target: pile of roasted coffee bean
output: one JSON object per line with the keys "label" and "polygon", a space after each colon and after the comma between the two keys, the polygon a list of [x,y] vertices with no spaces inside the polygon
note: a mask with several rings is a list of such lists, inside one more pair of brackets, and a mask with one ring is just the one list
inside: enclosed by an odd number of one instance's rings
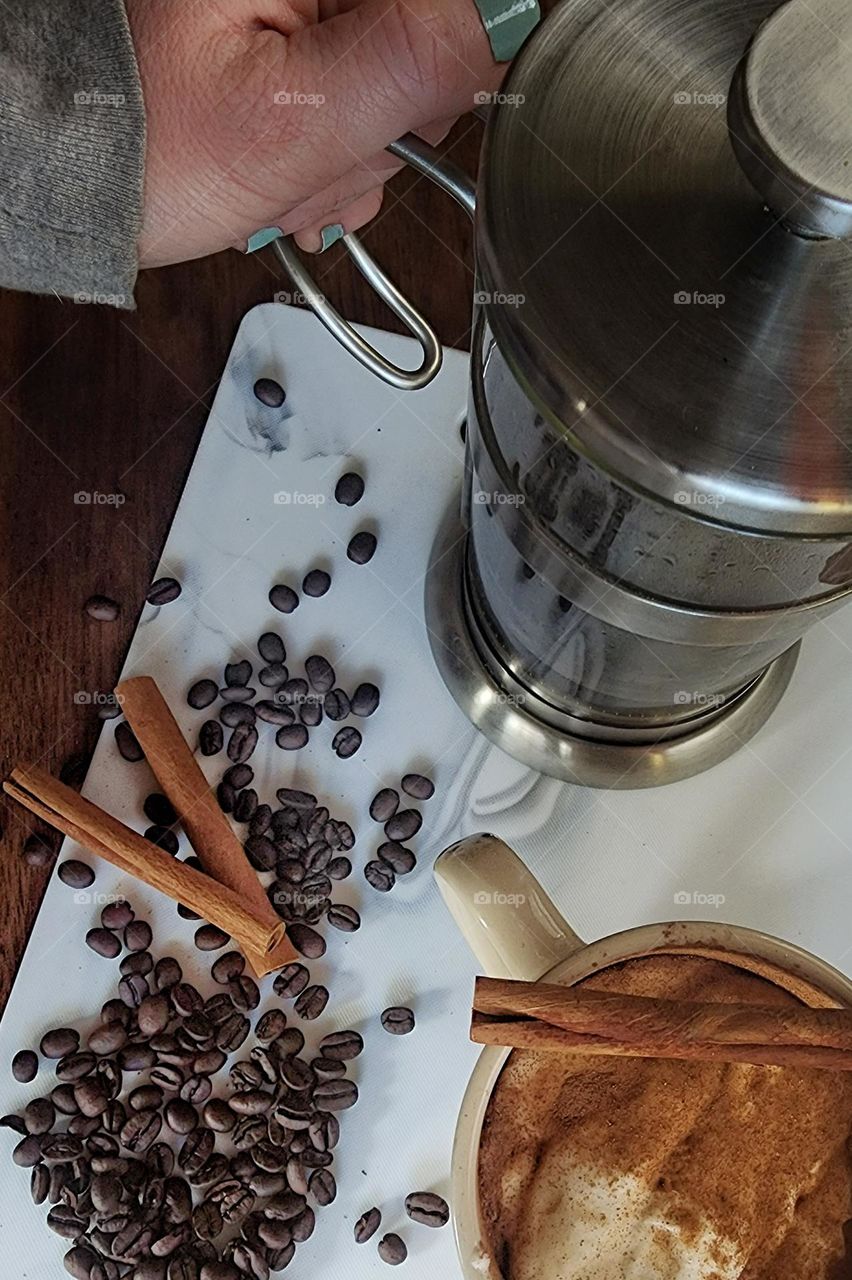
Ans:
{"label": "pile of roasted coffee bean", "polygon": [[[212,977],[222,990],[206,999],[184,978],[179,962],[171,956],[153,961],[150,925],[137,919],[126,901],[107,904],[96,937],[100,954],[115,955],[126,948],[118,997],[104,1004],[100,1023],[82,1044],[79,1032],[68,1027],[51,1030],[40,1040],[40,1056],[56,1062],[56,1087],[1,1123],[21,1136],[12,1158],[31,1171],[31,1191],[36,1204],[49,1203],[48,1226],[72,1245],[64,1262],[75,1280],[262,1280],[289,1265],[297,1245],[313,1233],[316,1211],[336,1198],[332,1153],[340,1135],[337,1114],[357,1102],[358,1088],[345,1072],[364,1044],[356,1030],[333,1031],[320,1041],[318,1057],[306,1058],[304,1035],[279,1006],[260,1016],[251,1052],[230,1064],[230,1092],[224,1097],[215,1090],[228,1058],[243,1047],[251,1032],[250,1013],[259,1006],[260,994],[239,952],[227,952],[213,962]],[[303,965],[288,965],[274,981],[276,996],[293,1001],[296,1015],[313,1018],[326,1003]],[[25,1049],[13,1060],[13,1075],[24,1084],[37,1077],[39,1054]]]}

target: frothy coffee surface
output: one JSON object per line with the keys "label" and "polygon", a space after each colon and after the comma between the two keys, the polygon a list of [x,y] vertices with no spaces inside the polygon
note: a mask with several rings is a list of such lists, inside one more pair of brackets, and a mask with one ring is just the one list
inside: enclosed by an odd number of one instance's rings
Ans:
{"label": "frothy coffee surface", "polygon": [[[492,1095],[483,1128],[479,1167],[480,1200],[487,1244],[505,1280],[852,1280],[852,1081],[846,1073],[654,1060],[515,1051],[511,1054]],[[796,1004],[796,998],[768,981],[724,962],[687,956],[651,956],[616,966],[587,980],[588,987],[630,994],[763,1005]]]}

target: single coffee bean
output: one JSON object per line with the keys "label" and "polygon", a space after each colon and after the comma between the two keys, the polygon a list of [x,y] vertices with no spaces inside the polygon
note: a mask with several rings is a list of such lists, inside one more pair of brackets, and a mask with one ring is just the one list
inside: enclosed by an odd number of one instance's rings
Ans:
{"label": "single coffee bean", "polygon": [[326,571],[319,569],[313,569],[306,574],[302,583],[302,589],[305,595],[316,598],[325,595],[331,586],[331,577]]}
{"label": "single coffee bean", "polygon": [[275,632],[266,632],[260,636],[257,645],[258,651],[262,659],[269,664],[277,663],[282,664],[286,661],[286,649],[283,639]]}
{"label": "single coffee bean", "polygon": [[103,595],[96,594],[89,597],[84,604],[84,611],[95,620],[107,622],[115,621],[121,612],[120,605],[113,599]]}
{"label": "single coffee bean", "polygon": [[202,1105],[210,1098],[213,1087],[209,1075],[191,1075],[180,1088],[180,1100],[189,1103],[194,1107]]}
{"label": "single coffee bean", "polygon": [[323,714],[322,700],[319,695],[306,697],[299,707],[299,719],[306,727],[311,728],[316,727],[322,722]]}
{"label": "single coffee bean", "polygon": [[197,710],[205,709],[216,700],[219,692],[218,685],[212,679],[206,678],[198,681],[192,685],[187,694],[187,701],[190,707]]}
{"label": "single coffee bean", "polygon": [[91,1280],[95,1269],[99,1264],[97,1254],[87,1246],[82,1245],[73,1247],[65,1256],[64,1261],[65,1269],[74,1280]]}
{"label": "single coffee bean", "polygon": [[305,1020],[314,1020],[320,1016],[326,1007],[329,997],[329,991],[322,985],[313,985],[306,988],[296,1000],[294,1008],[297,1014]]}
{"label": "single coffee bean", "polygon": [[226,685],[219,689],[219,695],[226,704],[242,704],[250,702],[256,696],[256,689],[241,685]]}
{"label": "single coffee bean", "polygon": [[308,657],[305,662],[305,671],[311,688],[318,693],[325,694],[333,688],[335,683],[335,672],[330,662],[322,655],[315,654]]}
{"label": "single coffee bean", "polygon": [[243,974],[232,979],[228,985],[228,992],[235,1008],[241,1012],[248,1012],[257,1008],[260,1002],[260,992],[258,986],[250,976]]}
{"label": "single coffee bean", "polygon": [[198,990],[191,983],[181,982],[171,989],[171,1000],[176,1012],[182,1017],[187,1018],[192,1014],[200,1010],[204,1002]]}
{"label": "single coffee bean", "polygon": [[226,1101],[222,1099],[211,1099],[204,1105],[203,1116],[205,1125],[212,1131],[224,1133],[231,1132],[236,1124],[236,1116]]}
{"label": "single coffee bean", "polygon": [[227,1056],[215,1047],[197,1055],[192,1064],[192,1069],[196,1075],[202,1075],[213,1076],[223,1067]]}
{"label": "single coffee bean", "polygon": [[118,1052],[128,1042],[128,1033],[125,1027],[119,1022],[112,1022],[100,1026],[91,1033],[87,1041],[89,1049],[100,1055],[110,1055]]}
{"label": "single coffee bean", "polygon": [[199,950],[206,951],[220,950],[230,942],[230,936],[215,925],[205,924],[197,930],[194,937],[195,945]]}
{"label": "single coffee bean", "polygon": [[356,909],[346,904],[332,904],[327,911],[327,919],[329,924],[341,931],[351,933],[357,931],[361,925],[361,918]]}
{"label": "single coffee bean", "polygon": [[53,1127],[56,1117],[56,1108],[51,1100],[44,1098],[38,1098],[31,1101],[24,1110],[24,1124],[28,1134],[39,1135],[47,1134]]}
{"label": "single coffee bean", "polygon": [[377,544],[376,535],[369,531],[363,530],[357,532],[351,539],[347,548],[347,556],[349,560],[358,565],[364,565],[371,560],[376,550]]}
{"label": "single coffee bean", "polygon": [[416,773],[409,773],[402,778],[401,783],[402,790],[411,797],[420,801],[429,800],[434,794],[435,788],[433,782],[424,775]]}
{"label": "single coffee bean", "polygon": [[275,979],[273,986],[274,993],[281,999],[294,999],[304,991],[310,980],[310,974],[306,967],[297,962],[289,964],[282,969]]}
{"label": "single coffee bean", "polygon": [[413,1031],[415,1024],[415,1017],[413,1011],[406,1007],[389,1007],[381,1013],[381,1024],[388,1033],[395,1035],[406,1035]]}
{"label": "single coffee bean", "polygon": [[284,727],[292,725],[296,716],[290,707],[267,700],[262,700],[256,704],[257,717],[262,721]]}
{"label": "single coffee bean", "polygon": [[327,876],[332,880],[339,881],[346,879],[352,872],[352,864],[350,860],[343,856],[339,856],[332,859],[328,864],[326,871]]}
{"label": "single coffee bean", "polygon": [[104,698],[99,707],[97,713],[99,719],[106,720],[116,718],[121,714],[121,708],[116,699],[114,694],[110,693]]}
{"label": "single coffee bean", "polygon": [[284,404],[286,397],[286,392],[279,382],[269,377],[262,377],[255,382],[253,389],[255,397],[266,407],[279,408]]}
{"label": "single coffee bean", "polygon": [[40,1052],[42,1056],[51,1059],[61,1059],[77,1052],[80,1044],[80,1036],[76,1030],[69,1028],[59,1028],[47,1032],[43,1037],[40,1044]]}
{"label": "single coffee bean", "polygon": [[74,1095],[72,1085],[59,1085],[52,1090],[50,1096],[56,1108],[61,1114],[71,1116],[78,1114],[79,1110]]}
{"label": "single coffee bean", "polygon": [[24,1050],[16,1053],[12,1061],[12,1074],[15,1080],[21,1083],[29,1083],[35,1078],[38,1072],[38,1056],[33,1050]]}
{"label": "single coffee bean", "polygon": [[346,1030],[326,1035],[320,1042],[319,1049],[325,1057],[338,1061],[348,1061],[358,1056],[363,1050],[363,1039],[357,1031],[351,1030]]}
{"label": "single coffee bean", "polygon": [[84,1150],[82,1140],[75,1136],[67,1134],[51,1134],[40,1139],[42,1156],[49,1164],[73,1161],[80,1158]]}
{"label": "single coffee bean", "polygon": [[217,1205],[208,1201],[202,1201],[194,1210],[192,1216],[192,1226],[195,1233],[201,1240],[213,1240],[224,1230],[224,1221]]}
{"label": "single coffee bean", "polygon": [[151,953],[147,951],[129,953],[121,960],[119,968],[122,976],[128,976],[134,974],[140,974],[145,978],[153,971],[154,963]]}
{"label": "single coffee bean", "polygon": [[258,805],[250,821],[249,828],[249,834],[254,835],[264,834],[270,829],[272,812],[270,805],[264,803]]}
{"label": "single coffee bean", "polygon": [[233,815],[236,821],[244,824],[250,822],[258,806],[258,794],[253,788],[246,788],[238,793],[234,804]]}
{"label": "single coffee bean", "polygon": [[371,860],[364,866],[364,875],[371,887],[380,892],[388,892],[395,886],[395,875],[392,869],[385,861]]}
{"label": "single coffee bean", "polygon": [[396,1233],[388,1233],[381,1240],[378,1247],[379,1258],[390,1265],[399,1265],[407,1259],[407,1247],[401,1238]]}
{"label": "single coffee bean", "polygon": [[218,717],[221,725],[232,729],[244,724],[254,725],[257,717],[257,708],[248,702],[228,701],[220,708]]}
{"label": "single coffee bean", "polygon": [[246,686],[251,678],[253,671],[252,663],[249,660],[245,659],[236,662],[226,664],[224,671],[225,684],[230,687],[239,686]]}
{"label": "single coffee bean", "polygon": [[287,934],[294,947],[304,956],[311,959],[319,959],[326,953],[326,942],[318,932],[309,926],[296,921],[288,927]]}
{"label": "single coffee bean", "polygon": [[198,1125],[198,1115],[196,1109],[191,1103],[180,1098],[173,1098],[167,1105],[165,1111],[165,1118],[167,1126],[174,1132],[180,1135],[189,1135]]}
{"label": "single coffee bean", "polygon": [[362,734],[353,727],[344,727],[337,732],[332,741],[332,747],[338,757],[342,759],[348,759],[357,752],[362,742]]}
{"label": "single coffee bean", "polygon": [[32,1200],[37,1205],[43,1204],[48,1198],[51,1180],[50,1172],[44,1164],[38,1164],[32,1170],[30,1186]]}
{"label": "single coffee bean", "polygon": [[98,1064],[95,1054],[85,1051],[70,1054],[59,1061],[56,1067],[56,1076],[63,1083],[73,1083],[84,1078],[92,1073]]}
{"label": "single coffee bean", "polygon": [[23,860],[30,866],[37,868],[51,865],[56,857],[56,851],[48,842],[48,838],[34,833],[28,837],[23,846],[22,855]]}
{"label": "single coffee bean", "polygon": [[261,835],[248,836],[244,848],[249,861],[256,871],[272,871],[276,864],[278,853],[275,845],[267,836]]}
{"label": "single coffee bean", "polygon": [[64,884],[77,890],[86,889],[94,883],[95,874],[92,868],[85,862],[74,859],[68,859],[58,867],[58,875]]}
{"label": "single coffee bean", "polygon": [[377,859],[390,867],[396,875],[404,875],[410,873],[416,865],[416,858],[412,851],[408,849],[397,841],[388,841],[380,845],[377,851]]}
{"label": "single coffee bean", "polygon": [[162,1119],[157,1111],[148,1109],[135,1112],[129,1117],[121,1131],[121,1142],[131,1152],[145,1152],[158,1138],[162,1128]]}
{"label": "single coffee bean", "polygon": [[228,1053],[234,1052],[240,1048],[245,1041],[249,1033],[251,1024],[247,1018],[236,1012],[217,1028],[215,1038],[217,1046],[222,1050]]}
{"label": "single coffee bean", "polygon": [[139,1009],[149,992],[149,986],[145,977],[138,974],[132,974],[121,979],[119,986],[119,996],[128,1007]]}
{"label": "single coffee bean", "polygon": [[302,1212],[290,1225],[292,1240],[296,1244],[305,1242],[310,1238],[313,1233],[315,1226],[315,1215],[312,1208],[306,1207]]}
{"label": "single coffee bean", "polygon": [[22,1117],[14,1114],[7,1114],[0,1117],[0,1128],[7,1128],[21,1136],[27,1136],[27,1130]]}
{"label": "single coffee bean", "polygon": [[106,1111],[110,1101],[107,1091],[102,1082],[94,1077],[90,1077],[79,1082],[74,1085],[74,1096],[82,1116],[90,1119],[99,1117]]}
{"label": "single coffee bean", "polygon": [[223,781],[238,791],[250,785],[254,778],[254,772],[252,768],[249,764],[242,762],[232,764],[223,774]]}
{"label": "single coffee bean", "polygon": [[218,803],[221,810],[227,814],[231,813],[236,799],[236,789],[226,782],[222,781],[218,784],[216,794]]}
{"label": "single coffee bean", "polygon": [[369,806],[369,812],[374,821],[384,824],[397,812],[400,798],[398,792],[391,788],[382,788],[374,797]]}
{"label": "single coffee bean", "polygon": [[380,691],[373,683],[365,682],[358,685],[351,699],[352,714],[361,717],[370,717],[378,707],[380,700]]}
{"label": "single coffee bean", "polygon": [[179,851],[179,841],[177,835],[168,828],[155,825],[146,829],[143,837],[172,856],[176,856]]}
{"label": "single coffee bean", "polygon": [[86,934],[86,943],[89,948],[104,958],[115,959],[120,953],[122,948],[119,939],[110,930],[102,928],[94,928]]}
{"label": "single coffee bean", "polygon": [[255,725],[245,724],[240,724],[232,731],[227,748],[228,758],[237,763],[243,763],[251,756],[258,742],[258,733]]}
{"label": "single coffee bean", "polygon": [[385,825],[385,832],[389,841],[401,842],[411,838],[419,831],[422,824],[422,816],[418,811],[411,809],[399,810]]}
{"label": "single coffee bean", "polygon": [[437,1228],[443,1227],[449,1221],[450,1211],[447,1202],[440,1196],[434,1193],[426,1192],[412,1192],[405,1198],[405,1211],[413,1221],[430,1227]]}
{"label": "single coffee bean", "polygon": [[256,1039],[263,1044],[268,1044],[275,1040],[286,1028],[287,1022],[286,1015],[280,1009],[272,1009],[263,1014],[256,1025],[255,1032]]}
{"label": "single coffee bean", "polygon": [[224,743],[224,736],[222,726],[217,720],[207,720],[200,726],[198,737],[198,747],[203,756],[208,757],[216,754],[221,751]]}
{"label": "single coffee bean", "polygon": [[171,989],[182,981],[183,976],[181,967],[178,961],[172,957],[164,957],[157,961],[154,971],[154,984],[158,990],[162,991]]}
{"label": "single coffee bean", "polygon": [[152,929],[146,921],[135,919],[124,929],[124,944],[129,951],[144,951],[150,948],[153,938]]}
{"label": "single coffee bean", "polygon": [[324,694],[323,707],[326,717],[335,722],[345,719],[350,713],[351,708],[348,696],[342,689],[336,688]]}
{"label": "single coffee bean", "polygon": [[123,900],[106,904],[101,913],[101,924],[105,929],[116,930],[123,930],[134,918],[134,911],[128,902]]}
{"label": "single coffee bean", "polygon": [[139,1071],[148,1070],[154,1067],[157,1061],[157,1056],[154,1050],[147,1044],[138,1042],[126,1045],[118,1054],[119,1065],[126,1071]]}
{"label": "single coffee bean", "polygon": [[334,1079],[320,1082],[313,1091],[313,1101],[316,1108],[322,1111],[336,1111],[347,1109],[355,1104],[358,1099],[358,1089],[353,1081],[346,1079]]}
{"label": "single coffee bean", "polygon": [[338,1061],[325,1057],[320,1057],[312,1060],[311,1066],[318,1079],[324,1080],[338,1078],[346,1073],[346,1064],[342,1061]]}
{"label": "single coffee bean", "polygon": [[238,951],[229,951],[216,959],[212,967],[211,972],[215,982],[222,985],[226,985],[234,978],[242,974],[245,968],[245,958]]}
{"label": "single coffee bean", "polygon": [[309,1181],[309,1190],[319,1205],[324,1207],[332,1203],[336,1197],[337,1191],[336,1182],[332,1173],[327,1169],[317,1169],[311,1175]]}
{"label": "single coffee bean", "polygon": [[275,584],[269,592],[269,603],[277,610],[286,614],[291,614],[299,606],[299,597],[292,588],[284,584]]}
{"label": "single coffee bean", "polygon": [[259,683],[265,688],[277,689],[289,679],[289,670],[284,662],[273,662],[261,668],[258,674]]}
{"label": "single coffee bean", "polygon": [[354,1239],[357,1244],[366,1243],[375,1233],[381,1224],[382,1218],[379,1208],[373,1207],[364,1213],[355,1224],[354,1233]]}
{"label": "single coffee bean", "polygon": [[309,740],[308,730],[302,723],[281,727],[276,734],[276,744],[283,750],[298,750],[303,748]]}
{"label": "single coffee bean", "polygon": [[31,1168],[35,1166],[42,1160],[43,1152],[43,1145],[41,1137],[36,1135],[27,1135],[14,1149],[12,1157],[15,1164],[24,1168]]}
{"label": "single coffee bean", "polygon": [[230,1100],[230,1108],[239,1116],[253,1116],[265,1114],[271,1109],[274,1099],[272,1094],[259,1089],[249,1089],[235,1093]]}
{"label": "single coffee bean", "polygon": [[347,472],[340,477],[336,484],[334,493],[335,499],[340,505],[353,506],[359,502],[363,495],[365,487],[364,478],[356,472]]}
{"label": "single coffee bean", "polygon": [[140,1033],[146,1037],[155,1036],[164,1031],[170,1020],[170,1003],[166,994],[158,993],[145,995],[137,1009],[137,1021]]}
{"label": "single coffee bean", "polygon": [[125,721],[121,721],[116,726],[114,735],[116,744],[121,756],[128,762],[138,762],[144,759],[144,752],[129,724]]}
{"label": "single coffee bean", "polygon": [[172,602],[180,596],[182,589],[180,582],[172,577],[163,577],[152,583],[148,590],[146,597],[147,602],[156,606],[161,606]]}

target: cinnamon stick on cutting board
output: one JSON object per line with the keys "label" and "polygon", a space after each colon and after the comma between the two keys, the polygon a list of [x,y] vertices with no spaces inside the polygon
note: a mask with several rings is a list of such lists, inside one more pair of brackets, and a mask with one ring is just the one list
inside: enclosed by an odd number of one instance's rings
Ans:
{"label": "cinnamon stick on cutting board", "polygon": [[532,983],[479,977],[476,981],[470,1039],[477,1043],[543,1051],[750,1063],[756,1065],[810,1067],[852,1071],[852,1009],[816,1009],[801,1005],[766,1007],[736,1004],[701,1003],[624,995],[539,982]]}
{"label": "cinnamon stick on cutting board", "polygon": [[[131,726],[160,785],[176,810],[196,854],[207,872],[236,893],[260,918],[280,925],[280,919],[271,904],[239,841],[219,806],[207,780],[155,681],[146,675],[123,680],[116,689],[124,715]],[[264,954],[248,947],[245,956],[258,977],[262,976],[296,959],[298,954],[285,935],[271,953]]]}

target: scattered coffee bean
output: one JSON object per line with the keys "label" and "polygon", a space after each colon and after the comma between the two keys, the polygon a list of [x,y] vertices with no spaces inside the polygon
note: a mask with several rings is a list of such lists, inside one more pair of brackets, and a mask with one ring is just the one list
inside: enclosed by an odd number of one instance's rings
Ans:
{"label": "scattered coffee bean", "polygon": [[290,707],[267,700],[261,700],[255,707],[257,718],[265,722],[281,726],[288,726],[294,723],[295,715]]}
{"label": "scattered coffee bean", "polygon": [[236,797],[236,792],[235,788],[226,782],[222,781],[218,784],[216,794],[218,803],[221,810],[227,814],[232,812]]}
{"label": "scattered coffee bean", "polygon": [[336,1197],[337,1191],[336,1180],[329,1169],[317,1169],[311,1175],[308,1184],[309,1190],[319,1205],[324,1207],[332,1203]]}
{"label": "scattered coffee bean", "polygon": [[149,986],[144,976],[137,974],[132,974],[122,978],[119,984],[119,995],[123,1002],[130,1008],[138,1009],[149,992]]}
{"label": "scattered coffee bean", "polygon": [[43,1143],[40,1137],[35,1135],[28,1135],[15,1147],[12,1156],[14,1163],[23,1168],[31,1168],[35,1166],[43,1159]]}
{"label": "scattered coffee bean", "polygon": [[95,952],[105,958],[114,959],[120,954],[122,948],[119,939],[110,930],[102,928],[94,928],[86,934],[86,944]]}
{"label": "scattered coffee bean", "polygon": [[200,726],[198,737],[198,747],[203,756],[208,757],[216,754],[222,750],[224,739],[223,729],[219,721],[207,720]]}
{"label": "scattered coffee bean", "polygon": [[329,996],[328,990],[323,985],[308,986],[297,998],[294,1007],[297,1014],[305,1020],[311,1021],[317,1019],[323,1012],[328,1002]]}
{"label": "scattered coffee bean", "polygon": [[380,861],[390,866],[396,875],[405,875],[411,872],[416,865],[416,858],[412,851],[396,841],[389,841],[380,845],[377,851],[377,856]]}
{"label": "scattered coffee bean", "polygon": [[90,887],[95,882],[95,874],[93,870],[88,864],[76,859],[68,859],[60,865],[58,871],[59,878],[67,885],[75,889],[80,890]]}
{"label": "scattered coffee bean", "polygon": [[326,915],[329,924],[341,931],[351,933],[357,931],[361,925],[361,918],[356,909],[346,904],[332,904],[328,909]]}
{"label": "scattered coffee bean", "polygon": [[373,798],[369,807],[370,816],[378,823],[384,824],[397,813],[400,798],[397,791],[391,788],[382,788]]}
{"label": "scattered coffee bean", "polygon": [[257,708],[248,702],[228,701],[220,708],[218,715],[220,724],[227,728],[235,728],[240,725],[254,725],[257,718]]}
{"label": "scattered coffee bean", "polygon": [[262,377],[255,382],[253,390],[255,396],[264,406],[272,408],[279,408],[284,404],[286,397],[286,392],[279,382],[269,377]]}
{"label": "scattered coffee bean", "polygon": [[115,741],[121,756],[128,762],[138,762],[144,760],[144,753],[129,724],[125,721],[121,721],[115,727]]}
{"label": "scattered coffee bean", "polygon": [[376,860],[371,860],[364,866],[364,875],[371,887],[380,892],[388,892],[395,886],[395,874],[392,869],[387,863]]}
{"label": "scattered coffee bean", "polygon": [[382,1218],[379,1208],[373,1207],[364,1213],[355,1224],[354,1233],[355,1243],[360,1244],[366,1243],[375,1233],[381,1224]]}
{"label": "scattered coffee bean", "polygon": [[89,1049],[98,1054],[107,1055],[116,1053],[124,1047],[128,1040],[128,1032],[120,1022],[111,1022],[95,1029],[90,1035],[87,1042]]}
{"label": "scattered coffee bean", "polygon": [[222,1099],[211,1099],[204,1106],[203,1116],[205,1125],[215,1132],[225,1133],[232,1131],[236,1123],[236,1116],[226,1101]]}
{"label": "scattered coffee bean", "polygon": [[346,719],[351,710],[349,696],[341,689],[335,688],[324,694],[323,707],[326,717],[334,722]]}
{"label": "scattered coffee bean", "polygon": [[352,727],[344,727],[335,734],[331,746],[339,758],[345,759],[350,757],[356,753],[362,744],[362,735],[358,730]]}
{"label": "scattered coffee bean", "polygon": [[305,595],[316,598],[325,595],[331,586],[331,577],[325,570],[313,569],[306,574],[302,583],[302,589]]}
{"label": "scattered coffee bean", "polygon": [[265,666],[260,670],[258,676],[260,684],[265,688],[276,689],[285,683],[289,678],[289,672],[287,666],[282,662],[278,663],[272,663]]}
{"label": "scattered coffee bean", "polygon": [[216,700],[219,692],[218,685],[212,679],[206,678],[198,681],[192,685],[187,694],[187,701],[190,707],[197,710],[205,709]]}
{"label": "scattered coffee bean", "polygon": [[308,657],[305,662],[305,671],[311,687],[317,693],[325,694],[333,688],[335,683],[335,672],[333,666],[324,656],[315,654]]}
{"label": "scattered coffee bean", "polygon": [[326,873],[330,879],[339,881],[348,878],[352,871],[352,865],[350,860],[344,856],[339,856],[330,860],[326,869]]}
{"label": "scattered coffee bean", "polygon": [[351,539],[347,548],[347,556],[354,564],[364,565],[372,559],[377,547],[377,537],[370,531],[359,531]]}
{"label": "scattered coffee bean", "polygon": [[284,999],[294,999],[304,991],[310,980],[310,974],[306,967],[297,962],[293,962],[284,967],[276,977],[273,986],[273,990],[278,997]]}
{"label": "scattered coffee bean", "polygon": [[59,1028],[48,1031],[43,1037],[40,1044],[40,1052],[43,1057],[50,1059],[61,1059],[78,1052],[80,1044],[80,1037],[78,1032],[71,1028]]}
{"label": "scattered coffee bean", "polygon": [[51,1177],[50,1172],[43,1163],[33,1167],[30,1186],[33,1203],[41,1206],[48,1198],[50,1187]]}
{"label": "scattered coffee bean", "polygon": [[0,1117],[0,1128],[7,1128],[21,1136],[27,1136],[27,1130],[22,1118],[18,1115],[8,1114]]}
{"label": "scattered coffee bean", "polygon": [[178,580],[172,577],[164,577],[153,582],[149,588],[146,597],[147,602],[156,606],[161,606],[172,602],[180,596],[182,588]]}
{"label": "scattered coffee bean", "polygon": [[422,774],[410,773],[404,776],[401,781],[402,790],[411,797],[420,801],[429,800],[434,794],[435,788],[433,782]]}
{"label": "scattered coffee bean", "polygon": [[97,594],[89,597],[84,604],[84,609],[88,616],[98,621],[109,622],[115,621],[119,617],[120,611],[120,605],[112,598]]}
{"label": "scattered coffee bean", "polygon": [[378,1253],[380,1258],[390,1265],[399,1265],[407,1259],[407,1247],[401,1238],[396,1233],[388,1233],[383,1237],[378,1246]]}
{"label": "scattered coffee bean", "polygon": [[99,719],[106,720],[117,718],[121,713],[121,708],[114,694],[110,693],[103,699],[98,708],[97,714]]}
{"label": "scattered coffee bean", "polygon": [[327,1035],[320,1041],[320,1050],[324,1057],[340,1062],[344,1062],[355,1058],[362,1052],[364,1042],[360,1034],[353,1030],[345,1030]]}
{"label": "scattered coffee bean", "polygon": [[321,723],[323,716],[323,712],[322,701],[319,695],[315,697],[307,697],[301,704],[299,708],[299,718],[304,725],[309,728],[317,727]]}
{"label": "scattered coffee bean", "polygon": [[12,1074],[15,1080],[21,1083],[28,1083],[35,1079],[38,1072],[38,1056],[33,1050],[24,1050],[16,1053],[12,1061]]}
{"label": "scattered coffee bean", "polygon": [[422,824],[422,816],[418,811],[411,809],[399,810],[385,825],[385,832],[389,841],[401,842],[411,838],[419,831]]}
{"label": "scattered coffee bean", "polygon": [[145,995],[137,1010],[137,1023],[141,1034],[146,1037],[156,1036],[165,1030],[170,1020],[171,1011],[168,997],[162,993]]}
{"label": "scattered coffee bean", "polygon": [[149,794],[143,803],[143,812],[152,824],[168,827],[177,822],[177,814],[170,800],[163,793],[155,792]]}
{"label": "scattered coffee bean", "polygon": [[230,936],[217,926],[210,924],[205,924],[196,931],[194,939],[196,947],[202,951],[212,951],[219,950],[230,942]]}
{"label": "scattered coffee bean", "polygon": [[307,743],[309,739],[308,729],[302,724],[293,724],[279,729],[276,735],[276,742],[279,747],[285,750],[297,750],[303,748]]}
{"label": "scattered coffee bean", "polygon": [[288,614],[292,613],[299,606],[299,597],[291,587],[283,584],[275,584],[269,592],[269,601],[274,608],[283,613]]}
{"label": "scattered coffee bean", "polygon": [[245,659],[234,663],[227,663],[224,669],[225,684],[230,687],[239,686],[246,686],[251,678],[253,671],[252,663],[249,660]]}
{"label": "scattered coffee bean", "polygon": [[219,689],[219,695],[226,704],[240,704],[247,703],[256,696],[256,689],[240,685],[230,686],[226,685]]}
{"label": "scattered coffee bean", "polygon": [[296,810],[300,813],[309,813],[317,807],[317,797],[311,793],[301,790],[286,788],[281,788],[275,793],[280,804]]}
{"label": "scattered coffee bean", "polygon": [[198,1115],[195,1107],[190,1102],[176,1098],[169,1101],[165,1110],[165,1118],[167,1126],[174,1132],[180,1135],[188,1135],[198,1126]]}
{"label": "scattered coffee bean", "polygon": [[107,904],[101,912],[101,923],[104,928],[111,930],[115,929],[122,930],[134,919],[134,912],[129,903],[123,899]]}
{"label": "scattered coffee bean", "polygon": [[262,659],[267,663],[285,663],[287,655],[284,640],[275,632],[266,632],[259,637],[257,648]]}
{"label": "scattered coffee bean", "polygon": [[388,1033],[395,1035],[406,1035],[413,1031],[415,1024],[415,1017],[411,1009],[399,1006],[386,1008],[381,1015],[381,1024]]}
{"label": "scattered coffee bean", "polygon": [[47,838],[32,833],[25,841],[22,852],[22,858],[30,866],[36,868],[48,866],[56,859],[56,850],[49,844]]}
{"label": "scattered coffee bean", "polygon": [[129,951],[144,951],[149,949],[153,939],[153,935],[151,927],[146,921],[135,919],[126,926],[124,933],[124,944]]}
{"label": "scattered coffee bean", "polygon": [[311,959],[319,959],[325,954],[326,944],[321,935],[313,928],[300,922],[295,922],[288,927],[287,934],[294,947],[303,955]]}
{"label": "scattered coffee bean", "polygon": [[258,742],[258,732],[254,725],[244,723],[237,726],[233,731],[230,737],[227,748],[227,756],[236,763],[243,763],[251,756]]}
{"label": "scattered coffee bean", "polygon": [[365,490],[365,484],[362,476],[354,472],[347,472],[338,479],[334,493],[335,499],[340,505],[353,506],[359,502]]}
{"label": "scattered coffee bean", "polygon": [[179,851],[179,841],[177,835],[169,828],[156,825],[147,828],[143,837],[172,856],[176,856]]}
{"label": "scattered coffee bean", "polygon": [[276,864],[278,853],[275,845],[267,836],[251,836],[245,841],[244,848],[247,856],[251,864],[256,870],[264,872],[273,870]]}
{"label": "scattered coffee bean", "polygon": [[440,1196],[434,1193],[426,1192],[412,1192],[405,1198],[405,1211],[413,1221],[430,1227],[437,1228],[443,1227],[449,1221],[450,1211],[447,1202]]}
{"label": "scattered coffee bean", "polygon": [[243,762],[238,762],[233,764],[226,769],[223,775],[223,780],[237,791],[241,790],[250,785],[254,778],[254,772],[251,766]]}

